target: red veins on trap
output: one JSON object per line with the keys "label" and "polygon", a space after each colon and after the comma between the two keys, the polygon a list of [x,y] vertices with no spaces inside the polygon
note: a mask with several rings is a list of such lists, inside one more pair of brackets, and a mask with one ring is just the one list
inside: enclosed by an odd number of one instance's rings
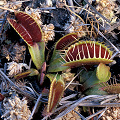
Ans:
{"label": "red veins on trap", "polygon": [[57,50],[61,50],[65,49],[72,44],[77,41],[78,37],[76,33],[72,33],[68,34],[64,36],[60,39],[59,40],[56,44],[55,49]]}
{"label": "red veins on trap", "polygon": [[75,45],[71,45],[68,49],[69,50],[65,50],[65,57],[62,58],[66,61],[65,62],[64,66],[76,67],[84,65],[97,64],[102,63],[107,64],[112,62],[114,60],[110,60],[110,59],[112,55],[112,51],[108,50],[110,49],[108,48],[104,45],[98,42],[92,41],[78,41],[80,42],[73,44]]}
{"label": "red veins on trap", "polygon": [[50,88],[49,98],[48,102],[47,113],[52,113],[56,107],[60,100],[63,94],[64,89],[65,85],[63,81],[63,80],[58,79],[60,80],[56,80],[56,77],[52,82]]}
{"label": "red veins on trap", "polygon": [[34,43],[35,42],[40,42],[42,39],[42,33],[41,29],[37,23],[31,16],[24,12],[15,12],[15,15],[17,20],[12,19],[8,18],[8,21],[11,25],[16,31],[25,41],[28,45],[32,46]]}

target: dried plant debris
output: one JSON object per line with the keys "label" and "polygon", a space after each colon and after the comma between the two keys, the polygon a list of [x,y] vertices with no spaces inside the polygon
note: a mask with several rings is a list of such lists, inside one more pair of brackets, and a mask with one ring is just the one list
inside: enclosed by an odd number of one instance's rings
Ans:
{"label": "dried plant debris", "polygon": [[64,30],[68,30],[66,31],[70,33],[76,32],[79,38],[85,36],[86,34],[85,30],[85,26],[83,24],[81,20],[77,19],[73,21],[72,20],[72,24],[68,24],[70,23],[65,24],[64,29]]}
{"label": "dried plant debris", "polygon": [[18,62],[23,61],[25,56],[26,46],[24,45],[20,45],[16,43],[13,47],[13,48],[12,52],[11,50],[12,60]]}
{"label": "dried plant debris", "polygon": [[116,5],[115,1],[111,0],[96,0],[97,6],[96,5],[96,10],[102,14],[104,16],[112,22],[110,23],[115,23],[117,18],[114,13],[115,9],[116,7],[117,9],[117,3]]}
{"label": "dried plant debris", "polygon": [[[8,61],[12,60],[16,62],[22,62],[24,60],[25,56],[26,46],[24,45],[19,45],[17,42],[15,45],[11,46],[7,45],[3,45],[2,50],[2,56],[6,58]],[[10,42],[9,40],[8,42]]]}
{"label": "dried plant debris", "polygon": [[[74,77],[75,73],[71,73],[71,69],[67,69],[62,75],[64,82],[65,80],[66,85],[69,84],[70,80],[71,82]],[[69,87],[69,89],[74,90],[76,84],[74,85],[71,84]],[[79,81],[74,82],[77,83]]]}
{"label": "dried plant debris", "polygon": [[11,58],[10,53],[6,47],[4,45],[2,48],[2,56],[4,57],[9,61]]}
{"label": "dried plant debris", "polygon": [[47,25],[43,25],[42,28],[43,34],[43,38],[45,41],[46,42],[50,41],[48,40],[53,40],[54,36],[55,36],[54,29],[54,25],[53,24],[49,24]]}
{"label": "dried plant debris", "polygon": [[71,81],[74,76],[74,73],[71,73],[71,69],[69,69],[65,71],[62,75],[62,76],[65,82],[66,81]]}
{"label": "dried plant debris", "polygon": [[27,84],[26,86],[27,82],[25,80],[21,81],[23,80],[16,80],[15,82],[15,86],[16,85],[23,90],[27,91]]}
{"label": "dried plant debris", "polygon": [[5,119],[3,120],[28,120],[29,116],[30,118],[31,112],[32,111],[30,111],[28,106],[27,105],[27,101],[24,97],[21,101],[20,98],[18,96],[14,96],[14,97],[9,99],[5,98],[3,101],[3,107],[4,107],[3,111],[3,115],[0,117]]}
{"label": "dried plant debris", "polygon": [[118,107],[112,107],[114,108],[109,108],[105,111],[100,119],[101,120],[116,120],[120,119],[120,108]]}
{"label": "dried plant debris", "polygon": [[23,71],[23,67],[26,67],[24,68],[29,69],[29,66],[27,64],[23,63],[17,63],[13,61],[6,64],[8,64],[8,69],[6,70],[10,70],[9,71],[8,75],[11,76],[13,76],[17,74],[22,72]]}
{"label": "dried plant debris", "polygon": [[[79,108],[77,107],[74,110],[76,110],[74,111],[73,110],[65,115],[66,115],[60,118],[58,118],[58,120],[81,120],[80,116],[76,112],[78,112],[79,113]],[[77,111],[75,112],[75,111]]]}
{"label": "dried plant debris", "polygon": [[[1,34],[0,43],[0,51],[1,55],[0,62],[4,68],[0,68],[0,71],[5,71],[5,75],[0,74],[0,85],[1,95],[5,96],[1,100],[1,105],[3,102],[3,111],[2,118],[5,120],[29,120],[33,117],[33,120],[47,119],[72,120],[91,119],[93,116],[93,119],[99,116],[99,120],[111,120],[120,119],[120,110],[119,97],[120,85],[119,78],[120,74],[119,70],[112,69],[113,64],[108,64],[114,61],[116,56],[118,57],[120,52],[119,47],[120,42],[117,37],[120,33],[119,20],[120,4],[118,0],[56,0],[34,0],[30,1],[26,0],[21,1],[15,0],[5,1],[7,0],[2,0],[0,3],[0,36]],[[92,107],[106,107],[103,113],[96,113],[91,115],[90,111],[83,108],[83,106]],[[30,111],[24,92],[28,94],[27,97],[36,100],[36,105],[34,101],[29,101],[30,108],[35,108],[31,111]],[[11,97],[6,96],[10,90],[15,91]],[[48,106],[45,116],[41,116],[44,112],[45,106]],[[17,33],[12,34],[13,32],[8,32],[13,27]],[[28,67],[28,55],[32,60]],[[46,88],[50,90],[49,95],[43,89]],[[19,96],[23,95],[23,99],[21,99],[14,93],[19,93]],[[114,82],[113,75],[117,77],[117,82]],[[116,60],[116,65],[119,67],[120,62]],[[95,112],[99,112],[99,108],[94,108]],[[20,37],[13,37],[13,34],[20,35]],[[108,43],[103,44],[105,38]],[[104,67],[100,67],[100,66],[102,62]],[[42,89],[44,91],[42,95],[41,93]],[[90,115],[87,118],[86,113]],[[21,44],[22,40],[26,41]],[[10,79],[14,80],[10,81]]]}

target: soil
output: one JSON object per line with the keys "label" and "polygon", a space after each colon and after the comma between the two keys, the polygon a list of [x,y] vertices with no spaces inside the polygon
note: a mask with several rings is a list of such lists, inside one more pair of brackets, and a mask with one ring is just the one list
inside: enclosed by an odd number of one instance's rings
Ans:
{"label": "soil", "polygon": [[[18,112],[11,113],[10,111],[14,111],[17,109],[11,105],[10,109],[8,109],[9,113],[5,115],[6,111],[5,104],[5,99],[12,100],[16,96],[21,99],[21,104],[23,98],[26,98],[28,107],[31,112],[32,120],[52,119],[56,119],[58,115],[61,115],[58,120],[67,120],[94,119],[106,120],[119,119],[119,112],[120,108],[119,99],[120,72],[120,54],[119,56],[120,42],[119,40],[120,36],[120,2],[117,0],[113,1],[107,0],[84,0],[56,0],[58,1],[50,0],[34,0],[30,1],[24,0],[25,1],[15,0],[2,0],[0,3],[0,69],[0,116],[5,116],[0,119],[3,120],[7,119],[10,120],[20,120]],[[86,81],[93,75],[98,65],[91,65],[79,66],[65,70],[50,72],[47,71],[51,64],[51,59],[55,50],[56,44],[62,37],[74,33],[77,35],[78,39],[72,43],[65,43],[65,49],[59,51],[62,53],[66,51],[71,44],[75,45],[75,42],[82,41],[96,41],[108,47],[113,52],[113,56],[111,56],[114,62],[106,65],[109,67],[110,78],[106,82],[92,86],[83,92],[84,82]],[[41,47],[45,47],[44,57],[45,55],[46,69],[44,65],[38,70],[35,64],[34,64],[29,50],[29,46],[25,39],[22,39],[12,26],[8,23],[8,18],[16,20],[16,11],[21,11],[33,17],[36,21],[43,33],[43,39],[45,43],[45,46],[39,46]],[[52,81],[56,74],[62,76],[64,80],[66,86],[70,83],[70,85],[61,94],[60,98],[55,109],[50,113],[46,113],[51,85],[51,81]],[[32,67],[36,73],[35,75],[28,75],[16,80],[16,75],[23,75],[22,73],[30,70]],[[76,101],[90,95],[94,96],[82,101],[86,106],[78,104],[73,109],[69,106],[75,105],[74,101]],[[107,91],[99,92],[102,87],[98,87],[94,89],[94,87],[99,85],[103,84],[103,87],[107,87]],[[94,105],[108,99],[105,103],[109,106],[102,105],[96,106]],[[116,89],[117,93],[113,93],[107,92],[110,91],[108,89]],[[96,94],[102,96],[104,98],[97,99],[94,95]],[[43,81],[43,84],[40,84],[40,77]],[[43,95],[38,102],[37,101],[40,95]],[[109,105],[109,103],[116,104],[116,106]],[[82,71],[85,76],[78,72]],[[68,102],[73,102],[69,105],[67,107]],[[19,20],[16,22],[21,24]],[[69,108],[69,112],[65,111]],[[81,82],[81,77],[84,81]],[[112,87],[108,88],[110,84]],[[98,92],[95,93],[94,94],[94,90]],[[75,95],[74,98],[70,96]],[[57,111],[58,107],[61,109]],[[53,64],[59,64],[58,62]],[[70,82],[73,80],[74,80],[71,84]],[[93,101],[93,107],[91,104]],[[114,115],[112,114],[114,110]],[[64,115],[59,113],[64,113]],[[50,75],[49,77],[46,75]],[[56,77],[56,79],[60,79]],[[24,113],[22,110],[22,114]],[[23,120],[27,120],[27,118]]]}

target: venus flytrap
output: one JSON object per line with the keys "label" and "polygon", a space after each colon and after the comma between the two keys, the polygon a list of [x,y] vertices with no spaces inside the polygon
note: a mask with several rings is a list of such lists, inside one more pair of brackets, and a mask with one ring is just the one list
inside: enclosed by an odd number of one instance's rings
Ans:
{"label": "venus flytrap", "polygon": [[[47,110],[47,114],[53,113],[59,102],[62,97],[64,91],[65,85],[64,81],[62,77],[63,76],[55,75],[54,79],[50,80],[53,81],[51,83],[49,95],[48,103]],[[50,78],[52,78],[51,76]]]}
{"label": "venus flytrap", "polygon": [[[42,33],[41,29],[35,20],[29,15],[23,12],[19,12],[15,11],[16,20],[8,18],[8,21],[11,25],[26,43],[27,43],[29,51],[31,55],[33,62],[35,65],[37,69],[30,69],[27,71],[23,73],[17,75],[14,77],[18,78],[37,75],[40,80],[40,85],[42,85],[46,75],[50,80],[51,82],[49,95],[48,104],[46,112],[47,114],[45,115],[50,115],[48,114],[53,113],[63,94],[65,86],[64,80],[63,80],[62,76],[58,74],[59,75],[53,74],[53,72],[55,73],[61,71],[63,71],[69,68],[78,67],[80,67],[84,65],[99,65],[97,69],[97,76],[96,74],[96,70],[90,74],[90,78],[85,80],[84,84],[82,85],[85,87],[84,90],[91,87],[96,84],[103,80],[104,82],[108,80],[109,79],[111,74],[110,74],[108,66],[105,66],[105,64],[110,64],[113,60],[110,59],[112,55],[112,51],[111,51],[104,45],[98,42],[92,41],[78,41],[78,37],[76,33],[71,33],[66,35],[60,39],[58,41],[55,45],[52,57],[50,61],[49,62],[49,66],[46,73],[45,51],[45,42],[42,38]],[[104,69],[104,72],[107,72],[107,74],[101,73],[102,69]],[[86,74],[84,71],[84,75]],[[37,71],[41,70],[40,71],[40,72]]]}
{"label": "venus flytrap", "polygon": [[45,43],[43,39],[42,41],[42,33],[41,29],[35,20],[29,15],[23,12],[21,12],[15,11],[15,14],[16,20],[14,19],[7,18],[9,19],[7,19],[10,24],[21,37],[26,43],[27,43],[29,51],[31,55],[33,62],[35,65],[37,69],[41,69],[41,67],[44,61],[44,55],[45,47]]}
{"label": "venus flytrap", "polygon": [[69,68],[69,66],[63,66],[64,60],[61,56],[60,54],[72,44],[73,44],[77,41],[78,37],[76,33],[72,33],[68,34],[59,39],[55,45],[52,57],[50,61],[49,68],[48,67],[48,72],[56,72],[65,70]]}
{"label": "venus flytrap", "polygon": [[[15,11],[15,16],[17,20],[12,19],[8,18],[8,21],[10,24],[21,37],[26,43],[27,43],[30,54],[32,58],[33,62],[35,65],[37,69],[34,69],[32,68],[24,72],[14,76],[16,80],[24,77],[38,75],[38,77],[40,80],[40,85],[42,85],[43,84],[46,70],[46,63],[44,57],[45,53],[45,42],[46,41],[42,40],[42,33],[41,29],[38,25],[36,21],[29,15],[23,12],[19,12]],[[64,87],[65,85],[63,80],[61,76],[58,80],[55,76],[51,81],[50,91],[49,98],[48,102],[47,113],[52,113],[55,108],[60,100],[64,91]],[[61,59],[61,58],[58,53],[59,58]],[[58,65],[59,63],[61,61],[58,61]],[[40,73],[37,71],[40,70]],[[55,72],[57,72],[56,70]]]}

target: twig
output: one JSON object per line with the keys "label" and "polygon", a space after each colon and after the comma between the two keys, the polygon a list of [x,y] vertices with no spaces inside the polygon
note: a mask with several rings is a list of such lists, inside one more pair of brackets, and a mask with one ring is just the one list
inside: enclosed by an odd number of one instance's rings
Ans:
{"label": "twig", "polygon": [[94,107],[120,107],[120,103],[105,103],[101,105],[100,103],[88,102],[83,101],[83,102],[80,103],[79,106]]}
{"label": "twig", "polygon": [[99,120],[100,117],[104,114],[107,109],[107,106],[102,113],[98,116],[97,120]]}
{"label": "twig", "polygon": [[73,81],[83,70],[84,69],[80,70],[78,74],[74,77],[72,79],[69,83],[65,88],[65,91],[68,87]]}
{"label": "twig", "polygon": [[105,100],[100,103],[101,105],[109,101],[117,98],[119,96],[117,95],[113,96],[111,96],[111,97]]}
{"label": "twig", "polygon": [[[51,113],[51,115],[58,111],[59,111],[64,108],[70,106],[68,105],[74,104],[77,100],[73,101],[71,101],[60,107],[56,109],[54,113]],[[45,116],[42,120],[46,120],[49,116]]]}
{"label": "twig", "polygon": [[91,116],[86,117],[86,120],[88,120],[94,117],[95,116],[96,116],[101,113],[105,111],[107,109],[105,108],[99,111],[94,114],[90,115]]}
{"label": "twig", "polygon": [[89,0],[83,0],[97,13],[97,14],[108,22],[110,23],[112,21],[109,20],[97,11],[88,1]]}
{"label": "twig", "polygon": [[76,111],[74,110],[72,111],[76,112],[80,117],[81,118],[83,119],[81,120],[86,120],[86,118],[82,115]]}
{"label": "twig", "polygon": [[[70,6],[74,6],[73,3],[73,1],[72,0],[68,0],[68,5]],[[71,9],[74,13],[74,7],[71,7]],[[74,15],[74,14],[73,13],[73,15]]]}
{"label": "twig", "polygon": [[[80,106],[93,107],[120,107],[120,103],[110,103],[105,103],[101,105],[102,104],[98,102],[103,100],[107,99],[105,100],[109,99],[109,102],[110,102],[111,99],[108,98],[114,97],[114,99],[117,99],[118,98],[118,94],[115,95],[92,95],[86,96],[77,100],[73,101],[65,101],[68,103],[64,104],[63,102],[63,105],[55,110],[55,112],[51,114],[51,115],[58,111],[59,111],[64,108],[67,107],[69,108],[66,109],[57,116],[54,120],[55,120],[63,116],[74,109],[76,106]],[[42,119],[43,120],[47,119],[47,117],[49,116],[47,116]],[[62,105],[62,102],[61,103]]]}
{"label": "twig", "polygon": [[78,94],[72,94],[66,97],[62,98],[59,104],[62,104],[63,102],[76,96]]}
{"label": "twig", "polygon": [[3,28],[4,25],[6,21],[7,17],[7,16],[9,12],[7,11],[3,20],[0,30],[0,35],[1,35]]}
{"label": "twig", "polygon": [[57,8],[55,7],[47,7],[43,8],[37,8],[40,10],[52,10]]}
{"label": "twig", "polygon": [[54,120],[55,120],[63,116],[71,111],[76,107],[83,101],[87,99],[92,97],[96,97],[100,95],[89,95],[87,96],[86,96],[83,98],[78,99],[75,103],[66,109],[57,116]]}
{"label": "twig", "polygon": [[0,9],[7,10],[11,12],[13,12],[15,11],[9,8],[5,8],[0,6]]}
{"label": "twig", "polygon": [[114,24],[114,25],[107,29],[108,33],[109,33],[115,29],[116,28],[120,26],[120,21]]}
{"label": "twig", "polygon": [[[7,89],[7,83],[6,79],[2,76],[1,75],[2,81],[1,85],[2,84],[4,84],[2,83],[6,84],[4,85],[6,89]],[[1,86],[1,93],[3,93],[2,88]],[[3,85],[2,85],[2,86],[3,86]]]}
{"label": "twig", "polygon": [[119,49],[110,42],[100,31],[97,30],[97,28],[93,25],[96,30],[97,31],[98,31],[99,34],[107,41],[109,42],[114,49],[118,52],[119,50],[119,54],[120,53]]}
{"label": "twig", "polygon": [[31,120],[35,112],[40,100],[42,96],[42,94],[40,94],[37,100],[32,112],[28,120]]}
{"label": "twig", "polygon": [[[65,5],[70,12],[76,16],[85,24],[84,20],[77,14],[74,12],[69,8],[71,6]],[[88,35],[89,33],[87,26],[85,26],[87,31],[88,31]]]}
{"label": "twig", "polygon": [[33,100],[34,99],[35,99],[33,96],[26,92],[22,90],[9,79],[2,71],[3,70],[0,70],[0,74],[3,76],[4,76],[5,79],[8,80],[11,85],[15,87],[15,89],[22,93],[23,94],[27,97]]}

